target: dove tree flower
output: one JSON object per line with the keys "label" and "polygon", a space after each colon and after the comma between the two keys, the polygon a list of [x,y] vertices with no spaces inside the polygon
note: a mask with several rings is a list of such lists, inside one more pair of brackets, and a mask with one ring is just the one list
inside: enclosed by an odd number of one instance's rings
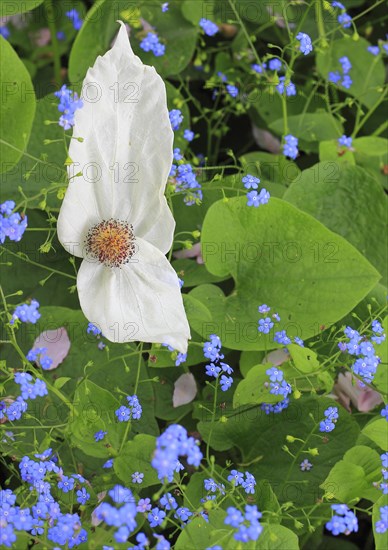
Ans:
{"label": "dove tree flower", "polygon": [[59,240],[67,251],[83,260],[77,275],[77,288],[81,307],[88,320],[99,327],[106,338],[114,342],[137,341],[167,343],[182,353],[186,352],[190,331],[183,304],[178,277],[165,255],[172,246],[175,223],[164,194],[165,187],[173,159],[173,136],[167,107],[165,85],[153,67],[147,66],[132,52],[125,27],[122,23],[114,46],[103,56],[98,58],[85,77],[82,94],[84,106],[77,111],[69,153],[72,164],[69,168],[69,185],[59,214],[57,227]]}

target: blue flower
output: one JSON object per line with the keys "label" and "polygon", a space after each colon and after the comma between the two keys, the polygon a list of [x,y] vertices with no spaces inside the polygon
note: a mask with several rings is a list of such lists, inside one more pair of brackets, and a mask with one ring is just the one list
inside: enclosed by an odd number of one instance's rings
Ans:
{"label": "blue flower", "polygon": [[231,97],[236,98],[238,95],[239,91],[237,87],[233,85],[229,84],[226,87],[227,92]]}
{"label": "blue flower", "polygon": [[352,146],[352,137],[347,137],[346,135],[342,135],[339,139],[338,137],[338,144],[344,146],[348,148],[351,148]]}
{"label": "blue flower", "polygon": [[179,130],[180,125],[182,122],[184,117],[179,109],[174,109],[169,112],[169,116],[172,128],[174,131]]}
{"label": "blue flower", "polygon": [[167,493],[160,499],[160,503],[164,508],[168,510],[172,510],[178,508],[178,505],[176,499],[170,494],[172,493]]}
{"label": "blue flower", "polygon": [[257,308],[259,312],[264,314],[269,312],[271,308],[265,304],[263,304]]}
{"label": "blue flower", "polygon": [[60,101],[58,108],[59,112],[63,113],[59,119],[59,125],[63,127],[65,131],[69,129],[75,124],[74,117],[75,113],[78,109],[83,107],[83,103],[76,93],[69,89],[64,84],[59,91],[53,93]]}
{"label": "blue flower", "polygon": [[242,181],[246,189],[258,189],[258,184],[260,183],[260,179],[252,175],[248,174],[242,178]]}
{"label": "blue flower", "polygon": [[83,505],[85,505],[88,500],[90,499],[90,495],[86,490],[84,487],[76,492],[77,498],[77,502],[78,502]]}
{"label": "blue flower", "polygon": [[335,8],[336,7],[341,9],[344,10],[346,9],[344,5],[341,2],[337,1],[333,1],[331,5]]}
{"label": "blue flower", "polygon": [[233,481],[235,486],[238,486],[243,484],[244,480],[244,474],[234,469],[235,470],[231,470],[231,472],[227,479],[227,480],[231,482]]}
{"label": "blue flower", "polygon": [[296,87],[290,80],[288,84],[285,84],[286,78],[285,76],[281,76],[280,78],[279,76],[279,83],[276,87],[277,91],[281,94],[283,94],[285,89],[287,97],[288,96],[292,96],[296,95]]}
{"label": "blue flower", "polygon": [[140,499],[137,504],[137,508],[136,508],[138,512],[143,513],[151,510],[152,506],[151,507],[151,502],[149,498],[144,498],[146,499]]}
{"label": "blue flower", "polygon": [[381,416],[385,418],[388,422],[388,405],[386,405],[380,412]]}
{"label": "blue flower", "polygon": [[127,400],[129,405],[130,411],[130,418],[132,418],[137,420],[141,418],[142,414],[142,408],[139,401],[137,395],[132,395],[134,396],[127,396]]}
{"label": "blue flower", "polygon": [[261,64],[252,64],[251,67],[253,71],[260,74],[264,72],[267,67],[267,64],[265,63]]}
{"label": "blue flower", "polygon": [[213,36],[217,33],[219,29],[217,25],[213,22],[210,20],[203,18],[199,21],[199,26],[203,29],[204,33],[208,36]]}
{"label": "blue flower", "polygon": [[101,335],[102,333],[101,329],[97,326],[92,323],[88,323],[87,332],[89,334],[91,333],[96,336]]}
{"label": "blue flower", "polygon": [[274,341],[280,344],[287,345],[291,343],[291,340],[287,335],[285,330],[280,330],[282,331],[277,331],[274,336]]}
{"label": "blue flower", "polygon": [[339,417],[338,412],[338,408],[336,407],[328,407],[324,412],[325,417],[329,420],[336,422]]}
{"label": "blue flower", "polygon": [[204,480],[204,486],[206,490],[212,492],[216,492],[218,487],[216,481],[211,478]]}
{"label": "blue flower", "polygon": [[305,459],[300,463],[300,467],[301,471],[309,471],[314,466],[307,460],[309,459]]}
{"label": "blue flower", "polygon": [[282,66],[282,64],[280,60],[276,58],[272,58],[271,60],[270,58],[268,65],[270,70],[277,71],[281,70]]}
{"label": "blue flower", "polygon": [[7,26],[3,25],[1,26],[0,27],[0,37],[1,35],[4,39],[8,39],[10,35],[10,32]]}
{"label": "blue flower", "polygon": [[146,52],[151,52],[157,57],[163,56],[165,53],[165,45],[160,43],[158,35],[154,32],[149,32],[141,42],[139,47]]}
{"label": "blue flower", "polygon": [[342,26],[344,29],[351,27],[352,19],[346,12],[341,14],[340,14],[337,19],[338,21]]}
{"label": "blue flower", "polygon": [[367,51],[374,55],[375,56],[377,56],[380,52],[379,46],[375,46],[371,45],[367,47]]}
{"label": "blue flower", "polygon": [[344,88],[349,89],[351,86],[353,82],[349,75],[345,75],[342,80],[341,84]]}
{"label": "blue flower", "polygon": [[151,527],[156,527],[162,524],[163,521],[166,514],[164,511],[156,507],[154,507],[148,515],[148,520],[150,524]]}
{"label": "blue flower", "polygon": [[66,12],[65,14],[72,22],[74,29],[78,31],[79,30],[81,29],[83,22],[77,10],[75,9],[70,9],[72,10]]}
{"label": "blue flower", "polygon": [[300,51],[305,55],[309,54],[313,49],[311,38],[306,33],[300,32],[296,35],[296,39],[300,41]]}
{"label": "blue flower", "polygon": [[265,317],[267,318],[261,319],[259,320],[258,325],[258,331],[264,333],[264,334],[268,334],[273,327],[274,325],[270,317]]}
{"label": "blue flower", "polygon": [[266,369],[266,373],[269,377],[271,382],[281,382],[283,379],[283,371],[274,366],[267,370]]}
{"label": "blue flower", "polygon": [[236,528],[244,521],[244,517],[240,510],[234,507],[228,507],[226,511],[227,514],[224,523],[233,527]]}
{"label": "blue flower", "polygon": [[231,386],[233,382],[233,378],[229,376],[223,375],[222,375],[220,379],[220,386],[222,391],[227,391]]}
{"label": "blue flower", "polygon": [[298,145],[298,138],[290,134],[289,134],[284,137],[285,142],[283,146],[283,154],[287,157],[294,159],[297,157],[299,152],[297,147]]}
{"label": "blue flower", "polygon": [[166,2],[162,4],[162,12],[167,12],[169,8],[169,4],[170,3]]}
{"label": "blue flower", "polygon": [[120,422],[124,422],[129,420],[131,416],[131,412],[129,408],[125,406],[120,406],[120,408],[115,411],[115,413],[117,417]]}
{"label": "blue flower", "polygon": [[304,342],[301,338],[297,337],[294,337],[294,343],[300,346],[300,347],[304,347]]}
{"label": "blue flower", "polygon": [[332,505],[331,508],[340,515],[334,515],[329,522],[326,523],[326,529],[330,531],[334,536],[344,533],[345,534],[349,534],[352,532],[358,532],[358,523],[357,518],[353,512],[348,509],[346,505],[342,504],[343,505]]}
{"label": "blue flower", "polygon": [[183,363],[187,360],[187,353],[178,353],[178,354],[175,361],[175,366],[178,366]]}
{"label": "blue flower", "polygon": [[[193,131],[189,129],[185,129],[184,132],[183,137],[189,142],[190,142],[194,139],[195,135]],[[175,160],[177,160],[176,158]]]}
{"label": "blue flower", "polygon": [[328,80],[331,82],[336,83],[336,84],[340,82],[341,78],[341,74],[337,71],[333,72],[329,72],[328,75]]}
{"label": "blue flower", "polygon": [[182,521],[187,521],[192,514],[192,512],[186,507],[179,507],[176,511],[174,515],[174,516],[176,519],[180,519]]}
{"label": "blue flower", "polygon": [[7,236],[12,241],[16,242],[20,241],[27,227],[28,220],[27,216],[12,212],[15,207],[15,201],[6,201],[2,204],[0,204],[0,243],[3,244]]}
{"label": "blue flower", "polygon": [[342,66],[342,70],[344,75],[348,74],[349,72],[352,67],[351,63],[348,57],[346,56],[344,56],[340,58],[339,57],[339,61]]}
{"label": "blue flower", "polygon": [[373,320],[371,324],[372,331],[376,334],[383,334],[384,330],[381,324],[378,320]]}
{"label": "blue flower", "polygon": [[334,430],[335,428],[335,424],[329,419],[325,419],[320,422],[319,429],[322,432],[330,432]]}
{"label": "blue flower", "polygon": [[131,474],[132,482],[133,483],[141,484],[143,482],[144,474],[139,472],[133,472],[135,473]]}
{"label": "blue flower", "polygon": [[116,484],[113,488],[109,490],[108,494],[116,504],[119,503],[129,503],[134,502],[134,498],[132,493],[130,489],[119,484]]}
{"label": "blue flower", "polygon": [[94,434],[94,438],[96,442],[100,441],[100,440],[104,439],[104,438],[107,433],[106,431],[100,430]]}
{"label": "blue flower", "polygon": [[57,485],[59,489],[66,493],[70,491],[74,488],[74,479],[70,477],[63,475],[61,480],[59,481]]}
{"label": "blue flower", "polygon": [[114,459],[109,459],[103,464],[103,468],[108,469],[112,468],[113,467],[113,463]]}
{"label": "blue flower", "polygon": [[206,366],[205,371],[208,376],[217,378],[221,371],[221,367],[217,366],[213,363],[210,363],[210,364]]}
{"label": "blue flower", "polygon": [[256,485],[256,481],[253,475],[248,472],[245,472],[246,479],[245,480],[242,484],[242,486],[247,494],[254,494],[255,490],[254,488]]}

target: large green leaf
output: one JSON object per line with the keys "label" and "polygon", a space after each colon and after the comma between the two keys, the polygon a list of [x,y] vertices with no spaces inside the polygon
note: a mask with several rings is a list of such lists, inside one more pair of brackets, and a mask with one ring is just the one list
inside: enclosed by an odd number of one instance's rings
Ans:
{"label": "large green leaf", "polygon": [[152,456],[155,450],[155,437],[144,434],[140,434],[135,436],[133,440],[126,443],[121,452],[114,462],[114,469],[117,475],[120,479],[127,486],[131,485],[136,486],[132,481],[132,474],[136,472],[140,472],[144,474],[144,478],[141,485],[142,488],[154,485],[160,484],[155,470],[151,465]]}
{"label": "large green leaf", "polygon": [[348,37],[342,39],[330,41],[328,49],[322,49],[317,52],[316,62],[319,73],[326,79],[328,78],[328,73],[332,71],[339,71],[342,73],[339,57],[347,56],[351,63],[352,67],[348,73],[353,82],[349,89],[341,88],[347,93],[355,97],[366,106],[371,107],[380,99],[384,82],[385,74],[384,66],[381,56],[373,56],[366,48],[372,44],[362,38],[358,37],[358,40],[352,40]]}
{"label": "large green leaf", "polygon": [[4,38],[0,37],[1,58],[0,65],[0,79],[2,83],[2,97],[0,107],[1,128],[0,133],[0,173],[10,170],[18,161],[27,145],[30,134],[36,106],[35,94],[29,72],[12,47]]}
{"label": "large green leaf", "polygon": [[383,168],[388,164],[388,140],[381,137],[369,136],[365,136],[355,139],[353,142],[354,154],[356,163],[372,173],[386,190],[388,187],[388,177]]}
{"label": "large green leaf", "polygon": [[319,220],[330,229],[341,235],[357,248],[376,268],[383,275],[382,283],[386,286],[388,281],[386,215],[388,204],[387,198],[380,184],[370,175],[360,167],[347,165],[331,161],[325,161],[303,171],[287,190],[283,198],[300,209],[307,212]]}
{"label": "large green leaf", "polygon": [[[202,233],[202,251],[208,271],[219,276],[231,275],[235,282],[235,288],[229,296],[225,297],[221,290],[208,285],[202,285],[193,290],[190,294],[204,303],[211,312],[213,324],[209,327],[205,322],[194,325],[195,330],[206,337],[212,332],[217,332],[221,337],[225,346],[239,350],[274,348],[273,334],[266,336],[257,332],[258,306],[263,303],[269,304],[282,318],[276,329],[288,329],[291,336],[297,334],[305,340],[314,334],[314,324],[318,323],[328,326],[342,317],[354,307],[373,287],[379,278],[379,274],[356,249],[345,240],[327,229],[321,223],[282,200],[272,198],[267,205],[256,208],[246,207],[246,198],[235,198],[227,201],[219,201],[210,207],[204,221]],[[316,254],[317,246],[320,251],[318,259]],[[353,282],[349,286],[349,276]]]}
{"label": "large green leaf", "polygon": [[[353,417],[343,409],[339,407],[339,419],[333,432],[329,434],[319,433],[318,422],[324,418],[324,410],[333,404],[332,400],[324,398],[302,398],[297,401],[292,401],[289,407],[280,414],[267,414],[259,408],[238,409],[228,418],[223,417],[212,426],[211,421],[199,421],[198,428],[205,442],[209,441],[212,448],[218,451],[224,451],[237,447],[241,453],[243,464],[250,464],[246,467],[258,480],[267,478],[281,503],[288,501],[298,502],[305,506],[309,503],[315,503],[318,496],[318,487],[327,476],[332,467],[341,459],[343,455],[355,442],[359,429]],[[301,471],[300,464],[306,457],[314,465],[310,471]],[[281,449],[286,444],[292,454],[298,453],[295,460]],[[318,448],[319,456],[312,456],[306,453],[309,448]],[[299,438],[305,443],[298,441],[290,442],[286,440],[287,435]]]}

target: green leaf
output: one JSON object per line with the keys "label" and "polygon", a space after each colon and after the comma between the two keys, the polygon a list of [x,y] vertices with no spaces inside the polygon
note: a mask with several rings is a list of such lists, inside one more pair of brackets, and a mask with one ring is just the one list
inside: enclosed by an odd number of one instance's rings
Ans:
{"label": "green leaf", "polygon": [[153,485],[158,485],[160,482],[154,469],[151,465],[152,456],[155,450],[155,444],[156,438],[152,436],[144,434],[140,434],[135,436],[133,440],[126,443],[119,455],[114,461],[114,469],[117,475],[126,486],[130,486],[137,487],[138,485],[133,483],[131,475],[137,471],[143,473],[144,477],[141,486],[143,488]]}
{"label": "green leaf", "polygon": [[[206,323],[193,324],[193,328],[205,338],[213,332],[218,333],[226,347],[243,350],[256,349],[271,349],[278,346],[273,342],[273,334],[265,335],[257,332],[258,313],[257,306],[263,303],[269,304],[282,318],[275,330],[288,329],[290,337],[297,335],[306,340],[316,332],[317,323],[329,326],[354,308],[375,284],[379,277],[377,271],[347,241],[330,231],[313,218],[281,200],[272,198],[268,204],[259,208],[247,208],[245,198],[234,198],[227,201],[218,201],[209,208],[202,228],[202,254],[209,272],[219,276],[231,275],[236,283],[232,293],[226,297],[221,290],[209,285],[200,285],[189,294],[202,301],[210,311],[212,318],[212,325],[207,328]],[[317,261],[316,253],[317,247],[322,252]],[[352,285],[348,284],[352,273]]]}
{"label": "green leaf", "polygon": [[296,369],[303,373],[308,374],[313,372],[319,369],[320,365],[318,360],[317,355],[314,351],[304,347],[295,344],[291,344],[287,346],[287,348],[290,354]]}
{"label": "green leaf", "polygon": [[215,544],[213,541],[213,535],[215,530],[222,529],[224,533],[227,533],[224,523],[225,513],[223,510],[210,511],[207,522],[203,517],[197,517],[190,521],[181,532],[175,544],[175,550],[194,550],[205,549]]}
{"label": "green leaf", "polygon": [[379,500],[375,503],[373,507],[372,518],[372,523],[376,550],[387,550],[387,532],[383,533],[376,533],[376,523],[382,519],[381,515],[380,508],[388,506],[388,495],[382,495]]}
{"label": "green leaf", "polygon": [[384,451],[388,451],[388,424],[385,418],[378,418],[370,422],[363,428],[362,433],[372,440],[375,443]]}
{"label": "green leaf", "polygon": [[[325,161],[303,171],[298,179],[292,183],[283,198],[297,207],[318,219],[330,229],[345,238],[361,252],[383,276],[382,284],[387,285],[388,281],[387,253],[388,237],[385,228],[385,222],[388,203],[387,197],[378,182],[361,168],[357,166],[344,165],[333,161]],[[315,260],[319,261],[319,255],[326,252],[317,248]]]}
{"label": "green leaf", "polygon": [[381,494],[377,489],[373,487],[372,483],[379,480],[381,476],[381,461],[378,453],[374,450],[362,445],[358,445],[346,452],[343,459],[334,465],[328,476],[321,486],[325,491],[326,497],[330,499],[334,498],[338,501],[343,502],[357,502],[363,498],[367,498],[370,500],[376,500]]}
{"label": "green leaf", "polygon": [[61,378],[57,378],[54,382],[54,387],[60,389],[72,378],[68,377],[59,377]]}
{"label": "green leaf", "polygon": [[384,173],[384,167],[388,165],[388,140],[381,137],[365,136],[356,139],[353,141],[354,153],[357,164],[361,166],[366,170],[372,172],[373,176],[377,178],[381,185],[386,189],[388,188],[388,178],[386,173]]}
{"label": "green leaf", "polygon": [[[299,149],[309,152],[312,151],[318,151],[318,142],[325,140],[335,139],[341,136],[343,132],[342,124],[329,113],[322,111],[323,112],[305,113],[288,117],[287,120],[289,132],[299,139]],[[284,122],[282,117],[271,123],[268,127],[281,136],[284,129]]]}
{"label": "green leaf", "polygon": [[18,161],[26,147],[30,134],[36,106],[35,94],[29,72],[8,41],[0,37],[1,52],[0,77],[2,84],[2,100],[0,106],[0,118],[2,122],[0,132],[0,173],[9,171]]}
{"label": "green leaf", "polygon": [[261,184],[268,189],[271,195],[282,199],[285,190],[294,180],[298,178],[300,171],[296,164],[282,155],[275,155],[264,152],[252,152],[242,156],[239,159],[245,172],[258,177],[261,179]]}
{"label": "green leaf", "polygon": [[329,140],[327,141],[321,141],[319,144],[319,158],[320,162],[327,161],[334,161],[340,164],[344,163],[354,165],[355,163],[354,154],[350,149],[339,146],[336,140]]}
{"label": "green leaf", "polygon": [[[73,445],[79,448],[88,455],[96,457],[106,457],[111,456],[110,447],[117,447],[121,440],[119,436],[123,430],[121,425],[119,425],[114,413],[115,409],[119,408],[119,401],[108,391],[88,380],[85,380],[78,386],[75,394],[73,403],[77,413],[70,425],[70,439]],[[103,442],[95,442],[93,434],[100,430],[108,431],[108,433]],[[104,444],[109,443],[109,448]]]}
{"label": "green leaf", "polygon": [[[327,476],[334,465],[342,458],[344,454],[355,442],[360,429],[351,414],[339,407],[339,419],[333,433],[322,435],[318,428],[319,422],[324,416],[324,410],[333,404],[332,400],[325,398],[302,398],[297,401],[291,401],[290,407],[279,414],[267,414],[258,407],[241,408],[236,410],[228,417],[223,417],[212,426],[211,421],[199,421],[198,428],[205,442],[209,441],[212,448],[217,451],[225,451],[237,447],[241,453],[243,463],[245,468],[259,479],[267,479],[273,488],[280,503],[292,501],[303,506],[315,503],[319,495],[317,488]],[[300,471],[300,464],[307,457],[314,466],[309,472]],[[281,449],[286,444],[293,454],[299,453],[295,460]],[[319,456],[311,456],[305,452],[310,448],[318,448]],[[287,435],[302,439],[305,443],[295,441],[291,443],[286,440]]]}
{"label": "green leaf", "polygon": [[373,56],[366,48],[372,44],[362,38],[358,37],[358,40],[352,40],[348,37],[337,40],[330,40],[328,49],[321,49],[317,52],[316,61],[318,71],[323,78],[327,79],[330,71],[339,71],[342,75],[342,69],[339,59],[343,56],[347,56],[351,63],[352,67],[349,72],[352,82],[350,89],[340,88],[347,93],[355,97],[365,105],[372,108],[380,98],[383,89],[376,91],[383,87],[385,75],[384,66],[381,56]]}
{"label": "green leaf", "polygon": [[282,400],[284,396],[271,394],[269,386],[269,379],[266,370],[270,367],[268,365],[259,365],[255,366],[248,371],[246,378],[239,382],[235,390],[233,398],[233,407],[236,408],[247,404],[276,403]]}
{"label": "green leaf", "polygon": [[[17,188],[22,187],[23,193],[30,199],[28,207],[37,208],[44,195],[30,200],[44,189],[48,189],[47,206],[57,207],[61,204],[57,194],[60,187],[58,184],[62,182],[62,187],[64,191],[67,185],[67,176],[64,164],[66,157],[66,151],[64,145],[64,130],[57,124],[44,125],[44,120],[55,121],[59,119],[58,102],[54,95],[47,95],[38,101],[30,138],[28,145],[25,149],[26,153],[22,155],[18,163],[9,171],[1,175],[0,197],[16,200],[20,200],[20,192]],[[44,145],[44,139],[61,141]],[[57,187],[51,191],[50,187]]]}
{"label": "green leaf", "polygon": [[[299,550],[299,541],[297,535],[292,531],[284,526],[271,523],[272,524],[263,524],[264,529],[258,540],[256,542],[252,549],[259,550]],[[230,550],[234,550],[232,546],[229,546]]]}
{"label": "green leaf", "polygon": [[43,3],[44,0],[12,0],[11,2],[3,1],[0,4],[0,16],[1,18],[5,17],[9,17],[18,14],[33,10],[36,7]]}
{"label": "green leaf", "polygon": [[184,259],[173,260],[172,265],[180,278],[184,280],[184,288],[188,288],[196,286],[200,284],[211,283],[222,281],[224,279],[208,272],[205,265],[197,263],[195,259]]}

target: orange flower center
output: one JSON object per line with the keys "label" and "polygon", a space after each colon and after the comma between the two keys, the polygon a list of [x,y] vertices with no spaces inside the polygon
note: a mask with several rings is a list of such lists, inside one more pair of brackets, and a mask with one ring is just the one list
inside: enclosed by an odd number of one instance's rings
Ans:
{"label": "orange flower center", "polygon": [[94,226],[88,232],[85,243],[86,245],[88,256],[96,259],[100,262],[108,267],[119,267],[129,261],[135,251],[133,226],[125,222],[112,219],[105,220]]}

